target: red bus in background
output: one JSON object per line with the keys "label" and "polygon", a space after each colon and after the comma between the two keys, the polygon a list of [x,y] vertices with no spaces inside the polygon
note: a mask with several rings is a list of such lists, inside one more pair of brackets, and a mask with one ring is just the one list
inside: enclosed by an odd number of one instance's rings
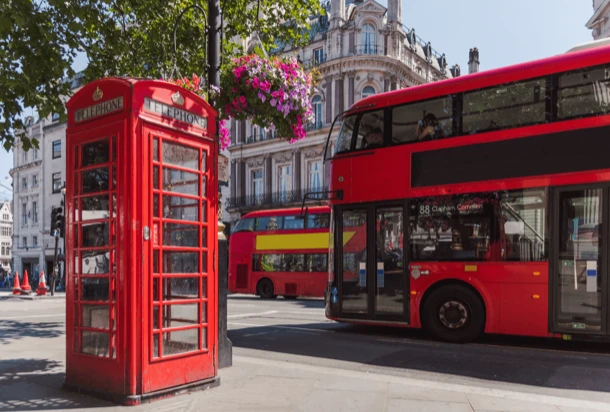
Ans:
{"label": "red bus in background", "polygon": [[[326,152],[330,163],[331,244],[326,304],[326,317],[339,321],[424,328],[440,340],[462,342],[477,339],[483,332],[546,337],[606,339],[610,338],[610,285],[609,281],[610,217],[610,46],[600,46],[533,62],[371,96],[362,100],[343,114],[334,153]],[[355,223],[366,226],[368,234],[344,248],[346,235]]]}
{"label": "red bus in background", "polygon": [[326,286],[329,239],[330,208],[326,206],[308,207],[308,213],[302,218],[300,208],[255,211],[244,215],[235,225],[230,238],[229,251],[229,291],[235,293],[257,294],[262,298],[274,298],[278,295],[282,295],[286,298],[295,298],[299,296],[322,297]]}

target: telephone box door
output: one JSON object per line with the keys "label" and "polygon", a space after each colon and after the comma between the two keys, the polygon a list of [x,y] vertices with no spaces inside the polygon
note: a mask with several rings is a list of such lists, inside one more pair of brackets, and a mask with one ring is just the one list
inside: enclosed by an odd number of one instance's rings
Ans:
{"label": "telephone box door", "polygon": [[189,383],[208,378],[216,375],[215,354],[215,334],[216,311],[214,301],[216,286],[213,274],[214,267],[213,242],[216,225],[216,216],[210,216],[211,202],[215,200],[211,172],[213,164],[213,143],[196,137],[185,136],[161,127],[145,124],[143,128],[144,150],[149,168],[150,184],[145,193],[144,203],[150,204],[149,218],[146,224],[149,229],[149,241],[144,242],[144,253],[152,256],[150,268],[145,269],[144,278],[145,287],[148,292],[149,321],[148,338],[143,340],[148,347],[143,350],[148,373],[143,383],[145,392]]}

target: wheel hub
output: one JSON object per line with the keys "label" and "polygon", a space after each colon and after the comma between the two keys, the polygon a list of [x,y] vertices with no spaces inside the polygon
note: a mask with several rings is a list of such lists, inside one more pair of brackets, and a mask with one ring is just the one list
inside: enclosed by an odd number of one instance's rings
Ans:
{"label": "wheel hub", "polygon": [[455,300],[451,300],[446,302],[440,307],[439,312],[439,318],[444,326],[450,329],[457,329],[463,327],[467,322],[469,318],[468,310],[465,305],[461,302]]}

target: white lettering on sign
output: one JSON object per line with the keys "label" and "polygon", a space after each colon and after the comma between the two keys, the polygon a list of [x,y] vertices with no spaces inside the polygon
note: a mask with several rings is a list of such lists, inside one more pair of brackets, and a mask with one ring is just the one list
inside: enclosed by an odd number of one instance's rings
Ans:
{"label": "white lettering on sign", "polygon": [[144,105],[144,109],[150,112],[159,114],[166,117],[203,128],[207,128],[207,118],[206,118],[200,116],[155,100],[149,98],[145,98]]}
{"label": "white lettering on sign", "polygon": [[115,112],[119,111],[123,109],[123,97],[122,96],[79,110],[75,112],[74,119],[76,123],[88,120],[96,117]]}

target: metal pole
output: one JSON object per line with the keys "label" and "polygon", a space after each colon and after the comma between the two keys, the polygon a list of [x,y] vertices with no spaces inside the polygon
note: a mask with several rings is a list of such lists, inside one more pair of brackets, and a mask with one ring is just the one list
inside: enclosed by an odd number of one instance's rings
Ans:
{"label": "metal pole", "polygon": [[56,277],[59,272],[58,267],[58,252],[59,234],[60,230],[56,227],[54,235],[55,239],[54,261],[53,268],[53,273],[49,274],[49,285],[51,289],[51,295],[53,296],[54,294]]}

